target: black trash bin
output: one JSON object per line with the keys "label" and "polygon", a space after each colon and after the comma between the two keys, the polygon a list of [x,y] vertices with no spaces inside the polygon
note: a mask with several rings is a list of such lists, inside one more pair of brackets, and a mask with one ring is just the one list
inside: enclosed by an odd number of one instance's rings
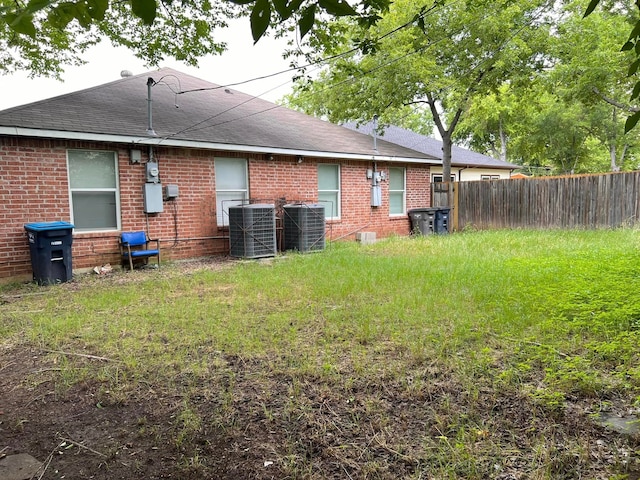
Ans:
{"label": "black trash bin", "polygon": [[71,249],[73,224],[66,222],[59,221],[55,222],[40,222],[25,224],[24,227],[27,232],[30,250],[33,275],[33,280],[39,284],[47,284],[67,282],[72,279],[72,260]]}
{"label": "black trash bin", "polygon": [[407,211],[411,221],[411,234],[417,234],[427,235],[434,234],[445,234],[449,232],[448,226],[450,207],[430,207],[426,208],[417,208]]}
{"label": "black trash bin", "polygon": [[449,219],[450,207],[439,207],[435,209],[435,223],[434,232],[438,234],[445,234],[449,233]]}
{"label": "black trash bin", "polygon": [[434,233],[435,223],[435,213],[433,208],[416,208],[408,211],[411,224],[411,234],[419,234],[426,235]]}

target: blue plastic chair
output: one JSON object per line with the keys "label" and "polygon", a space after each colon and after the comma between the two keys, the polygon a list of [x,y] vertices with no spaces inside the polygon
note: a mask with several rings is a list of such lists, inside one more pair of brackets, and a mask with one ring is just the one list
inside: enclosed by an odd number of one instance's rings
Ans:
{"label": "blue plastic chair", "polygon": [[[147,264],[150,257],[157,257],[157,264],[160,265],[161,257],[159,239],[149,239],[144,231],[137,231],[135,232],[122,232],[120,238],[120,246],[123,268],[128,262],[131,271],[134,267],[134,260],[141,259]],[[156,242],[156,248],[149,248],[149,243]]]}

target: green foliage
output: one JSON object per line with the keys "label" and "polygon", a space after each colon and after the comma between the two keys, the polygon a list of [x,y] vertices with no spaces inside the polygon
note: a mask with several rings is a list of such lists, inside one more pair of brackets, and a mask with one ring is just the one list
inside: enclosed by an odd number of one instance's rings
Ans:
{"label": "green foliage", "polygon": [[581,16],[586,5],[584,1],[567,2],[558,16],[554,30],[548,39],[545,54],[546,68],[529,78],[512,78],[489,97],[475,100],[460,128],[461,137],[479,150],[519,164],[535,167],[542,167],[556,174],[608,171],[637,168],[638,134],[625,134],[626,99],[633,85],[632,79],[626,77],[625,67],[633,56],[628,52],[621,52],[619,47],[635,14],[620,4],[616,8],[597,10],[586,19]]}
{"label": "green foliage", "polygon": [[557,391],[541,388],[530,391],[530,395],[534,402],[534,404],[540,407],[545,411],[549,412],[553,415],[561,415],[564,413],[566,406],[565,395],[562,393]]}
{"label": "green foliage", "polygon": [[307,44],[322,57],[332,59],[315,80],[301,79],[288,102],[307,113],[326,117],[332,121],[366,121],[378,114],[381,124],[398,123],[409,113],[430,117],[444,142],[443,165],[446,177],[451,163],[450,148],[456,127],[476,99],[483,99],[497,89],[507,80],[516,76],[525,78],[543,65],[538,59],[547,39],[550,8],[546,2],[521,1],[502,3],[475,1],[426,4],[416,13],[417,5],[409,0],[397,0],[374,26],[365,28],[356,22],[331,22],[314,32]]}
{"label": "green foliage", "polygon": [[65,65],[75,65],[83,63],[82,55],[89,47],[106,39],[114,45],[127,47],[138,57],[153,65],[158,65],[167,55],[195,66],[199,57],[209,54],[219,54],[226,46],[215,39],[214,32],[226,26],[227,19],[240,15],[242,11],[229,3],[188,0],[180,3],[170,2],[155,10],[155,0],[143,0],[131,2],[107,2],[103,0],[52,3],[46,2],[32,2],[25,8],[18,3],[0,0],[0,72],[27,71],[30,75],[59,77]]}
{"label": "green foliage", "polygon": [[[628,70],[628,77],[632,77],[637,74],[638,68],[640,64],[640,20],[636,14],[631,23],[633,27],[626,42],[621,46],[621,52],[633,52],[633,57],[629,60],[630,64]],[[635,107],[629,107],[629,110],[633,112],[625,122],[625,134],[634,129],[640,119],[640,112]],[[589,4],[586,9],[584,15],[585,18],[591,16],[601,2],[598,0],[590,0]],[[634,85],[630,96],[629,101],[637,100],[640,95],[640,81],[634,80]],[[634,2],[636,6],[640,10],[640,3]]]}
{"label": "green foliage", "polygon": [[80,64],[85,49],[106,37],[116,46],[125,46],[150,64],[156,65],[167,55],[194,66],[203,55],[220,53],[225,48],[224,44],[215,40],[214,31],[226,27],[226,19],[249,14],[252,35],[255,42],[265,35],[269,28],[281,23],[285,28],[292,23],[297,26],[301,38],[308,34],[318,20],[319,13],[337,17],[354,16],[368,25],[377,20],[377,12],[387,8],[389,0],[363,0],[356,9],[345,0],[225,0],[213,3],[208,0],[187,0],[180,2],[163,2],[161,6],[156,0],[128,0],[124,2],[104,0],[76,0],[57,2],[46,0],[32,0],[27,3],[0,0],[0,73],[26,69],[32,75],[58,76],[65,64]]}

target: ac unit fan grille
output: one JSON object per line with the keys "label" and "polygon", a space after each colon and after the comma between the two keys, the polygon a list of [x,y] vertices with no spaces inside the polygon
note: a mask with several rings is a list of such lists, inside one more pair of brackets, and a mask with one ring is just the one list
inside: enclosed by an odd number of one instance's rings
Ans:
{"label": "ac unit fan grille", "polygon": [[229,207],[230,256],[246,258],[254,258],[276,256],[276,240],[275,209],[274,205],[258,204],[245,205]]}
{"label": "ac unit fan grille", "polygon": [[316,204],[308,205],[304,204],[286,205],[283,207],[284,217],[284,246],[285,250],[297,250],[301,252],[317,251],[325,249],[325,220],[324,205]]}

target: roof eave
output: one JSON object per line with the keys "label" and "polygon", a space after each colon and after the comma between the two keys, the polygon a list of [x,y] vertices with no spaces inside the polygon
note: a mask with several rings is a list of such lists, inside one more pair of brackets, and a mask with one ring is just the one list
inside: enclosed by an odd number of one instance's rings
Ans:
{"label": "roof eave", "polygon": [[0,126],[0,135],[37,138],[48,138],[68,140],[79,140],[129,144],[143,146],[159,146],[193,148],[223,151],[264,154],[289,155],[299,155],[320,158],[338,158],[356,160],[369,160],[437,165],[441,165],[441,161],[437,159],[383,155],[373,152],[369,154],[304,150],[232,144],[186,140],[158,137],[121,135],[36,129],[17,127]]}
{"label": "roof eave", "polygon": [[452,163],[452,166],[463,169],[500,169],[505,170],[517,168],[519,167],[515,165],[507,163],[504,165],[477,164],[461,163]]}

